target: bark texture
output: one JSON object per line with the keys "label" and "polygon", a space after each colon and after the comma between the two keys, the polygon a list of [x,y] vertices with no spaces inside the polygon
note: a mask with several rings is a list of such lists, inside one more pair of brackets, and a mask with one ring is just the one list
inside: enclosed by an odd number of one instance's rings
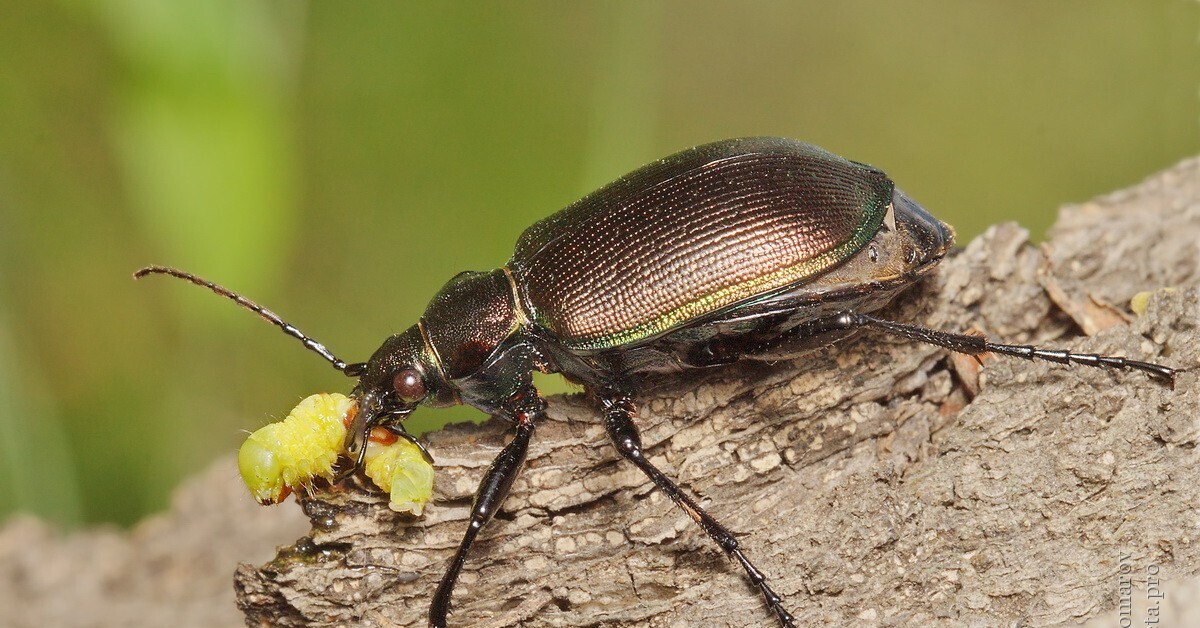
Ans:
{"label": "bark texture", "polygon": [[[1151,566],[1170,591],[1196,590],[1200,568],[1199,389],[1196,372],[1184,373],[1173,391],[1143,375],[997,358],[978,363],[929,347],[870,334],[794,362],[751,368],[742,365],[661,383],[640,401],[639,424],[651,459],[736,534],[801,625],[846,624],[869,626],[1055,625],[1116,616],[1123,568],[1144,586]],[[499,515],[481,534],[455,592],[452,626],[772,626],[774,622],[738,567],[608,444],[596,411],[580,396],[551,399],[547,418],[537,429],[526,466]],[[1200,361],[1200,160],[1189,160],[1128,190],[1063,210],[1046,246],[1032,246],[1025,231],[1011,224],[991,228],[885,314],[943,330],[981,330],[999,341],[1039,343],[1196,369]],[[390,512],[383,495],[353,487],[317,494],[304,503],[313,529],[264,565],[241,564],[235,575],[237,602],[250,626],[421,626],[442,572],[461,536],[476,483],[507,437],[506,424],[494,420],[480,426],[458,425],[427,436],[438,466],[434,502],[419,521]],[[86,565],[47,584],[43,565],[66,565],[92,544],[120,546],[120,567],[155,622],[113,614],[120,625],[229,625],[230,600],[200,584],[180,612],[206,616],[208,622],[161,619],[187,595],[162,575],[196,562],[278,540],[299,510],[291,501],[252,525],[245,511],[179,530],[186,520],[231,512],[232,460],[183,492],[177,509],[128,536],[93,532],[54,542],[40,524],[21,520],[0,531],[0,608],[12,598],[35,604],[15,625],[95,625],[37,609],[56,602],[49,591],[72,583],[109,592],[98,613],[112,611],[111,593]],[[1130,298],[1141,291],[1153,292],[1144,315],[1131,313]],[[173,539],[183,552],[145,551]],[[70,600],[76,616],[93,598]]]}
{"label": "bark texture", "polygon": [[[1087,618],[1115,605],[1120,559],[1183,579],[1200,571],[1196,504],[1200,502],[1196,374],[1183,374],[1174,392],[1143,375],[995,359],[980,370],[973,360],[950,359],[940,350],[872,334],[792,363],[753,369],[739,366],[665,383],[640,403],[640,423],[651,458],[735,532],[802,625],[845,623],[928,625],[1000,624],[1049,625]],[[452,624],[478,626],[770,626],[773,621],[739,569],[635,468],[618,460],[586,398],[554,398],[502,515],[483,532],[455,594]],[[1197,365],[1200,211],[1200,162],[1192,161],[1135,189],[1065,210],[1047,245],[1038,249],[1015,224],[996,226],[944,264],[939,275],[902,298],[889,315],[941,329],[980,330],[1006,342],[1042,343],[1191,367]],[[506,423],[494,421],[482,426],[458,426],[428,436],[438,464],[437,502],[420,522],[389,513],[377,494],[355,491],[316,495],[306,506],[315,523],[310,546],[289,549],[262,569],[243,564],[236,575],[240,603],[253,624],[422,626],[429,599],[463,531],[474,486],[506,437]],[[1141,291],[1155,291],[1144,317],[1130,313],[1130,298]]]}

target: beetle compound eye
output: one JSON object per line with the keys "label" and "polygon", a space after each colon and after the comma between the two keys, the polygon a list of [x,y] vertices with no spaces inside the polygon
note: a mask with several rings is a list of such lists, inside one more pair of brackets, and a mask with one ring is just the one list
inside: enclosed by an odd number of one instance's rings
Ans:
{"label": "beetle compound eye", "polygon": [[406,369],[397,373],[393,379],[393,388],[396,394],[402,401],[414,403],[424,399],[427,393],[427,389],[420,373],[414,369]]}
{"label": "beetle compound eye", "polygon": [[915,248],[911,247],[906,247],[904,257],[906,264],[911,264],[915,262],[917,256],[917,252]]}
{"label": "beetle compound eye", "polygon": [[868,248],[868,256],[871,262],[878,262],[879,258],[879,252],[877,247],[872,243]]}

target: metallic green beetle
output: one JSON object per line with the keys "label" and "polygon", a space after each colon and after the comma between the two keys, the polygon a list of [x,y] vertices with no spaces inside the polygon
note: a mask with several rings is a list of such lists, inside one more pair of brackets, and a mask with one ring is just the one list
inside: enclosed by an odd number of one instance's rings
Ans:
{"label": "metallic green beetle", "polygon": [[975,355],[988,352],[1095,366],[1138,369],[1170,382],[1174,369],[1120,358],[991,343],[980,337],[941,332],[879,319],[871,315],[939,262],[953,244],[953,231],[902,193],[882,171],[793,140],[766,137],[728,140],[688,149],[637,170],[528,228],[520,238],[512,259],[498,270],[458,274],[436,295],[417,324],[386,340],[368,362],[349,365],[272,313],[214,284],[172,269],[153,267],[139,272],[163,272],[204,285],[261,314],[357,381],[358,413],[346,446],[361,457],[365,436],[376,424],[396,427],[420,404],[438,406],[465,403],[512,421],[516,434],[488,469],[475,497],[468,529],[432,601],[428,622],[438,628],[446,625],[452,590],[474,539],[505,498],[521,465],[544,403],[530,380],[533,371],[560,373],[581,384],[598,401],[609,436],[620,454],[638,467],[740,565],[783,627],[796,623],[763,575],[742,552],[735,537],[646,459],[634,421],[637,385],[648,373],[668,373],[747,360],[785,360],[869,328]]}

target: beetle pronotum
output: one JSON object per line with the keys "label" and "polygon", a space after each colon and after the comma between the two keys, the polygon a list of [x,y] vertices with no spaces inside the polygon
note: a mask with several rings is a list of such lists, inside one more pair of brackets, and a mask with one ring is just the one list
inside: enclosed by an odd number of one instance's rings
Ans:
{"label": "beetle pronotum", "polygon": [[686,150],[636,170],[526,229],[508,263],[493,271],[460,273],[440,290],[416,324],[386,340],[366,363],[348,364],[268,310],[214,284],[175,269],[148,266],[135,275],[162,273],[203,285],[257,313],[358,381],[353,393],[360,409],[345,443],[361,464],[366,436],[376,425],[398,426],[419,405],[442,406],[465,403],[513,422],[516,434],[490,465],[476,494],[466,532],[431,602],[429,624],[445,627],[453,588],[475,537],[498,510],[524,460],[529,442],[545,404],[530,380],[533,371],[561,373],[578,382],[597,400],[609,436],[619,453],[637,467],[742,567],[782,626],[793,626],[795,621],[732,534],[644,456],[635,420],[637,385],[644,375],[710,367],[745,360],[785,360],[869,329],[973,355],[991,353],[1070,364],[1141,371],[1170,384],[1178,371],[1166,366],[1123,358],[996,343],[981,337],[928,329],[878,318],[873,314],[935,266],[953,245],[953,231],[902,193],[882,171],[832,154],[814,146],[782,138],[744,138],[713,143]]}

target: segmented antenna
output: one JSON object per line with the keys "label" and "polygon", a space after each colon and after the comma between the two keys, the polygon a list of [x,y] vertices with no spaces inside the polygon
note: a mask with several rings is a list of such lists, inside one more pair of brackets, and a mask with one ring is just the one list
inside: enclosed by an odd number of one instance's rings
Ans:
{"label": "segmented antenna", "polygon": [[306,335],[297,328],[283,320],[275,313],[240,295],[217,284],[187,272],[165,266],[148,266],[137,270],[133,276],[135,280],[151,274],[161,274],[185,280],[196,285],[207,288],[217,294],[233,301],[245,308],[254,312],[267,321],[277,326],[286,334],[301,341],[305,347],[327,360],[339,371],[349,376],[354,377],[361,375],[366,364],[360,363],[348,364],[334,355],[322,344]]}

